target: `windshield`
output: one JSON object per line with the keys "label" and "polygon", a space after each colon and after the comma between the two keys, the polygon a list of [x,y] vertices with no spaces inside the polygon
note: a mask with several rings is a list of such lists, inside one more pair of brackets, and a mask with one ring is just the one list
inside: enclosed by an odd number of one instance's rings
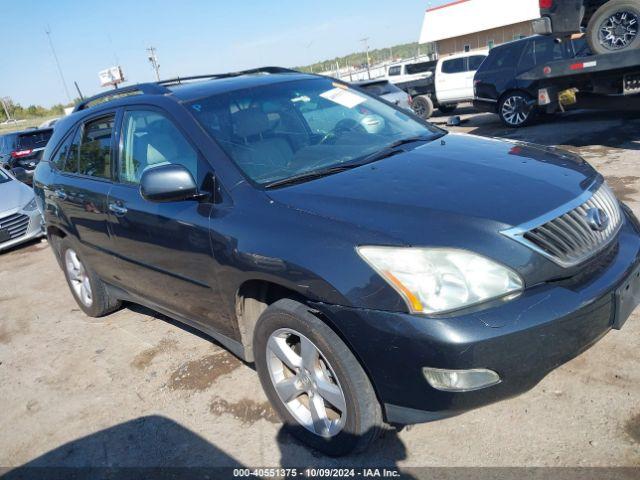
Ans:
{"label": "windshield", "polygon": [[441,136],[443,131],[416,121],[409,116],[365,94],[328,79],[299,80],[234,91],[191,102],[187,104],[195,117],[253,182],[263,185],[321,170],[329,169],[357,161],[407,138],[423,137],[427,140]]}

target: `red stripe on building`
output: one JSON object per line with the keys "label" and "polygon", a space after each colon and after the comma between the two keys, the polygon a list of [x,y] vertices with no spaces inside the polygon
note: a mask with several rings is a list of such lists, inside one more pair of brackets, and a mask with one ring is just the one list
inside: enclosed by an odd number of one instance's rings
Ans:
{"label": "red stripe on building", "polygon": [[438,6],[427,9],[426,12],[430,12],[433,11],[452,6],[470,1],[471,0],[457,0],[452,2]]}

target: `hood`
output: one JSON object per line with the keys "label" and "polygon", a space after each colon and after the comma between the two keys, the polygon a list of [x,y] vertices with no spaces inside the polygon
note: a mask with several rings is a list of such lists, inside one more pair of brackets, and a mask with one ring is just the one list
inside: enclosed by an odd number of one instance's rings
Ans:
{"label": "hood", "polygon": [[403,241],[423,241],[424,234],[417,237],[411,233],[417,230],[428,233],[429,229],[445,219],[458,222],[462,232],[472,224],[489,231],[518,225],[546,213],[579,196],[597,177],[596,171],[577,155],[551,148],[522,143],[458,134],[449,134],[444,137],[401,154],[357,168],[297,185],[266,191],[272,199],[293,208],[390,234]]}
{"label": "hood", "polygon": [[32,189],[23,183],[13,179],[8,182],[0,183],[0,213],[7,211],[18,209],[22,209],[34,196],[34,193]]}

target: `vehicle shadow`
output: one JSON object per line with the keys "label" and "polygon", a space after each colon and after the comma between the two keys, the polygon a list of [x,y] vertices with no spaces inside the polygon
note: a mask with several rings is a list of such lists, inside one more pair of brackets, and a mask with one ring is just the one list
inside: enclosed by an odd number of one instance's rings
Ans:
{"label": "vehicle shadow", "polygon": [[[281,452],[280,462],[276,457],[265,465],[246,466],[198,434],[163,416],[151,415],[121,423],[66,443],[18,467],[6,469],[0,468],[0,476],[5,480],[32,479],[46,480],[91,479],[173,479],[234,478],[234,469],[273,468],[298,468],[297,476],[301,476],[301,468],[378,468],[398,472],[397,461],[406,458],[406,449],[394,430],[387,432],[366,453],[337,458],[327,457],[301,444],[284,427],[279,431],[276,440]],[[249,438],[247,448],[258,448]],[[403,471],[402,478],[413,478]]]}
{"label": "vehicle shadow", "polygon": [[338,457],[327,456],[306,446],[296,439],[291,428],[282,426],[278,433],[277,440],[281,452],[280,465],[284,468],[340,468],[344,469],[359,468],[385,469],[402,473],[402,478],[414,478],[406,472],[400,472],[398,462],[407,458],[407,450],[405,445],[399,437],[397,429],[386,429],[377,440],[364,452]]}
{"label": "vehicle shadow", "polygon": [[25,479],[59,480],[78,479],[152,479],[233,478],[233,469],[243,467],[238,461],[192,431],[165,417],[154,415],[142,417],[107,428],[64,444],[18,467],[9,470],[1,477],[6,480]]}

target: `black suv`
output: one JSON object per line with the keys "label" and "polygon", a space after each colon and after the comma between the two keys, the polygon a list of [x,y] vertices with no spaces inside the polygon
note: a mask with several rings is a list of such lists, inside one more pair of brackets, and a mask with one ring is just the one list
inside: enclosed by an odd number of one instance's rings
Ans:
{"label": "black suv", "polygon": [[481,65],[474,77],[474,107],[480,111],[497,113],[504,124],[509,127],[521,127],[530,124],[536,113],[539,80],[530,78],[526,73],[538,66],[559,60],[588,56],[591,52],[583,39],[567,40],[560,42],[549,36],[535,35],[496,46],[490,50],[489,55]]}
{"label": "black suv", "polygon": [[22,168],[26,171],[25,183],[30,184],[36,167],[40,160],[47,144],[53,133],[53,129],[33,129],[18,132],[14,132],[0,136],[0,166],[6,169],[10,170],[17,167]]}
{"label": "black suv", "polygon": [[79,307],[90,316],[109,315],[126,301],[143,304],[205,332],[255,367],[268,397],[288,429],[315,448],[336,456],[367,446],[385,424],[407,424],[444,418],[527,391],[553,369],[587,349],[613,328],[620,328],[640,300],[640,228],[632,213],[614,197],[601,176],[579,156],[553,148],[447,133],[398,108],[334,79],[271,67],[245,72],[138,85],[85,101],[58,124],[35,175],[35,191],[46,220],[47,235]]}

